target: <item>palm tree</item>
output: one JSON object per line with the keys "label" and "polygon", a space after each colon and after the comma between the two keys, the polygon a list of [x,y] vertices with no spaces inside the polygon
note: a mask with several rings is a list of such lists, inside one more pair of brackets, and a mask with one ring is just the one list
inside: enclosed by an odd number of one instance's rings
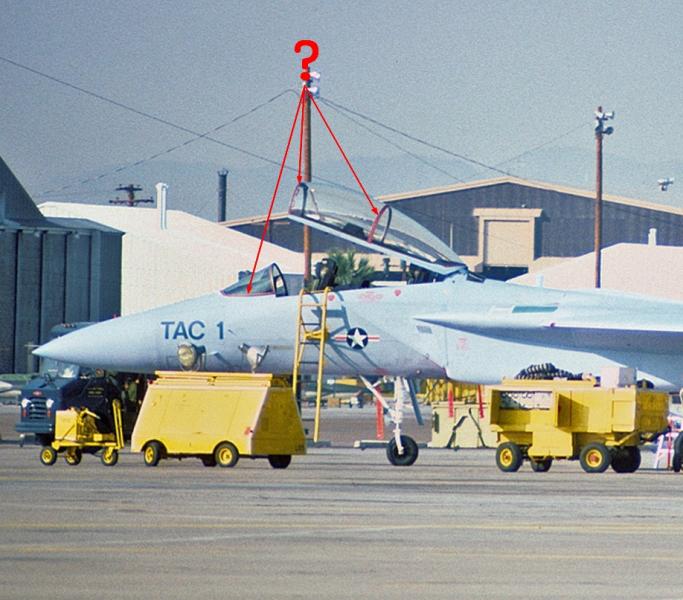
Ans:
{"label": "palm tree", "polygon": [[374,269],[370,266],[369,261],[366,257],[362,257],[356,263],[356,258],[354,250],[331,249],[327,256],[337,264],[336,286],[351,288],[357,288],[362,286],[364,282],[370,282],[373,278],[375,273]]}

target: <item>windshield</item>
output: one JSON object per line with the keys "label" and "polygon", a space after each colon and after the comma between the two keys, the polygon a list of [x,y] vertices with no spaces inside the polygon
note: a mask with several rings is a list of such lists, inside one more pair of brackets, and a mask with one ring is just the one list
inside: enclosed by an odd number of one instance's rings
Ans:
{"label": "windshield", "polygon": [[314,227],[327,230],[331,228],[340,234],[342,238],[357,240],[360,245],[372,248],[379,252],[389,251],[426,267],[435,266],[450,268],[463,266],[462,260],[450,248],[431,232],[391,205],[375,202],[379,211],[376,216],[363,196],[339,190],[332,187],[315,184],[308,185],[304,183],[297,186],[289,207],[289,213],[295,220],[300,219],[311,223]]}
{"label": "windshield", "polygon": [[74,379],[79,376],[79,368],[77,364],[65,363],[49,358],[42,358],[41,374],[52,379],[59,378]]}
{"label": "windshield", "polygon": [[[253,277],[251,295],[258,294],[273,294],[277,296],[287,296],[288,294],[286,283],[282,273],[278,265],[274,263],[256,272]],[[222,294],[227,296],[236,295],[247,295],[247,287],[249,283],[251,274],[249,272],[241,273],[239,280],[221,291]]]}

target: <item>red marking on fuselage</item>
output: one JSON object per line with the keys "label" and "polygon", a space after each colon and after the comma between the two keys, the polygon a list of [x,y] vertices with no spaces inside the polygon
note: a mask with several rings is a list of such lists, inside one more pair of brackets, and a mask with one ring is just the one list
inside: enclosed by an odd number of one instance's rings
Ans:
{"label": "red marking on fuselage", "polygon": [[372,291],[368,291],[360,294],[358,299],[362,302],[380,302],[383,298],[383,294],[376,292]]}

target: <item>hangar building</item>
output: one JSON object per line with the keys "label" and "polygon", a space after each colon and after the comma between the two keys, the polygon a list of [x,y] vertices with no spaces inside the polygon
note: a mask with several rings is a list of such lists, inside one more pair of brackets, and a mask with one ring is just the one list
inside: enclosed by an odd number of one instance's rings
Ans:
{"label": "hangar building", "polygon": [[121,257],[121,233],[115,229],[79,219],[45,218],[6,164],[0,158],[0,373],[23,372],[33,369],[33,360],[30,356],[30,346],[48,341],[50,329],[55,325],[64,322],[99,320],[110,318],[120,312]]}
{"label": "hangar building", "polygon": [[[55,202],[47,202],[39,206],[44,215],[85,219],[123,231],[121,273],[121,314],[125,315],[184,300],[222,289],[237,280],[240,273],[252,268],[257,252],[260,240],[182,211],[154,208]],[[299,253],[264,242],[257,268],[262,268],[275,261],[285,274],[300,274],[303,269],[303,256]]]}
{"label": "hangar building", "polygon": [[[377,197],[380,201],[394,205],[433,232],[458,253],[472,270],[493,278],[506,279],[555,264],[569,257],[581,256],[594,250],[594,191],[577,189],[510,177],[502,177],[442,187]],[[683,210],[667,206],[603,194],[603,248],[619,243],[646,244],[651,234],[650,229],[656,229],[657,244],[665,246],[683,246]],[[286,213],[273,216],[268,240],[288,248],[301,250],[301,226],[288,220]],[[254,236],[261,236],[264,217],[226,221],[227,226]],[[325,236],[313,232],[312,240],[313,252],[323,253],[336,244]]]}

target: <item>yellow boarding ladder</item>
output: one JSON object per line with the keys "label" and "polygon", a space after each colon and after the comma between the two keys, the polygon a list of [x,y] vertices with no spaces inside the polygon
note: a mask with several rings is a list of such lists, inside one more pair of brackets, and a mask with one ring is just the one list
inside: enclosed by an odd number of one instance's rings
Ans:
{"label": "yellow boarding ladder", "polygon": [[[299,295],[298,304],[296,337],[293,370],[293,392],[296,399],[300,373],[302,364],[317,364],[316,405],[313,442],[317,443],[319,439],[320,414],[323,380],[325,344],[329,334],[327,327],[327,305],[330,288],[325,288],[321,293],[308,292],[302,289]],[[304,355],[307,346],[317,346],[317,358],[313,360],[305,360]],[[313,320],[305,321],[304,316]]]}

